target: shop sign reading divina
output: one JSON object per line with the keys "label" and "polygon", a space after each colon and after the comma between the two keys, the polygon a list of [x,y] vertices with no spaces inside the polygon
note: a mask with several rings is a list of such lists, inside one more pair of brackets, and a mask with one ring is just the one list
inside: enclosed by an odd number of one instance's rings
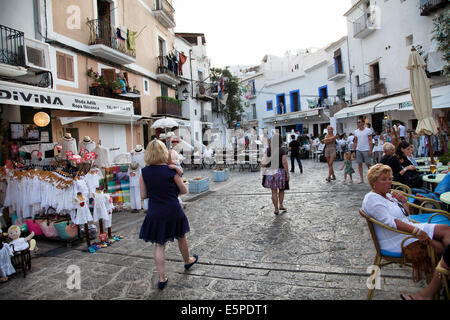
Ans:
{"label": "shop sign reading divina", "polygon": [[72,111],[91,112],[133,116],[134,111],[132,102],[123,100],[118,100],[73,93],[41,88],[37,88],[18,84],[0,81],[0,103],[34,107],[41,107],[64,110]]}

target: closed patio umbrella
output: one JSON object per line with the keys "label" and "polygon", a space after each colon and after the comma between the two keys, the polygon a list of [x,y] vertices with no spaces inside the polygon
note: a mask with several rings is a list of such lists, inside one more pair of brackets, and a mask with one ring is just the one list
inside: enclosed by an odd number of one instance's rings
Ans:
{"label": "closed patio umbrella", "polygon": [[423,59],[417,51],[413,47],[409,56],[407,69],[410,70],[410,92],[415,114],[418,122],[416,133],[420,135],[426,135],[428,139],[431,161],[434,165],[433,153],[433,149],[431,141],[431,135],[437,134],[438,130],[432,115],[432,102],[429,82],[424,69],[426,65]]}

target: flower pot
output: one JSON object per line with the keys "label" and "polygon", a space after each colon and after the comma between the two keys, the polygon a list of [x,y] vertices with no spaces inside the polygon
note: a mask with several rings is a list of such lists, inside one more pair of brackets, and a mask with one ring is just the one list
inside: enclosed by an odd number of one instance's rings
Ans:
{"label": "flower pot", "polygon": [[213,173],[213,181],[216,182],[222,182],[227,180],[228,178],[228,170],[214,170]]}
{"label": "flower pot", "polygon": [[205,178],[197,178],[189,180],[189,192],[192,193],[200,193],[209,190],[210,183],[209,178],[209,177]]}

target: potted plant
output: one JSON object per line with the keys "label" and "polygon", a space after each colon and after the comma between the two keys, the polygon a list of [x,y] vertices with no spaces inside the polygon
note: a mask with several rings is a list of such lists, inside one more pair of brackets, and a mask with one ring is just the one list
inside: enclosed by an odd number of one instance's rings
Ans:
{"label": "potted plant", "polygon": [[120,79],[118,77],[116,80],[111,83],[111,86],[113,93],[119,94],[122,93],[122,88],[120,83]]}

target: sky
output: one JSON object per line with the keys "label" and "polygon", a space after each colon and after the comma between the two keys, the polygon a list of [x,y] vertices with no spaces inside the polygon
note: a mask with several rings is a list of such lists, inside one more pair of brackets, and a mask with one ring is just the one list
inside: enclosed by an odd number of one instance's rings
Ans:
{"label": "sky", "polygon": [[207,53],[211,60],[211,67],[223,68],[227,66],[242,65],[258,65],[266,54],[281,56],[289,50],[295,53],[297,49],[314,48],[321,48],[332,42],[336,41],[347,34],[347,22],[343,14],[351,8],[351,0],[173,0],[173,6],[175,10],[175,32],[183,32],[204,33],[206,38],[206,47]]}

